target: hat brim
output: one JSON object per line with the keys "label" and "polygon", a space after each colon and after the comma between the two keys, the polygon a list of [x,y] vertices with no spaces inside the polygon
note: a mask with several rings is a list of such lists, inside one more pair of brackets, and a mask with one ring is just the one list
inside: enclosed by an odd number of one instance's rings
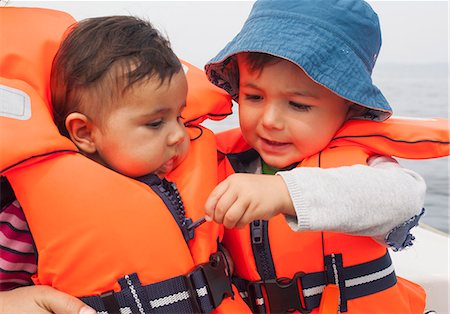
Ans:
{"label": "hat brim", "polygon": [[237,101],[238,91],[239,73],[234,55],[244,52],[256,52],[267,53],[290,61],[302,68],[314,81],[328,88],[341,97],[366,108],[362,116],[356,118],[384,121],[392,114],[392,110],[386,99],[378,88],[373,84],[370,71],[352,47],[352,43],[346,42],[340,37],[336,35],[336,31],[327,29],[327,26],[306,16],[299,18],[298,14],[294,18],[288,14],[267,15],[259,14],[247,20],[240,33],[204,67],[211,82],[226,90]]}

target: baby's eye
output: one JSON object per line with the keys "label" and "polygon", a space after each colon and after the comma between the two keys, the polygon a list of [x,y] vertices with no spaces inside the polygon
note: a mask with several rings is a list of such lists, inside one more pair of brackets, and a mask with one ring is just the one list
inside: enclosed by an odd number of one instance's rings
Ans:
{"label": "baby's eye", "polygon": [[291,101],[290,100],[289,105],[290,105],[296,109],[296,110],[303,111],[310,111],[312,107],[313,106],[298,103]]}
{"label": "baby's eye", "polygon": [[160,127],[165,122],[161,119],[160,119],[146,123],[146,126],[152,128],[156,129]]}
{"label": "baby's eye", "polygon": [[181,114],[177,116],[177,120],[180,121],[184,119],[184,118]]}
{"label": "baby's eye", "polygon": [[261,98],[263,97],[255,94],[244,94],[244,98],[247,100],[252,100],[254,101],[263,99]]}

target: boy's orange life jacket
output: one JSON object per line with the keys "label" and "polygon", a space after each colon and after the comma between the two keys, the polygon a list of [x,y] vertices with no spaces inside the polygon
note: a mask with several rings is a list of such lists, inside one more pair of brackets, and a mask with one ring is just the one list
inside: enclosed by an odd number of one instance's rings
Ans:
{"label": "boy's orange life jacket", "polygon": [[[337,274],[340,296],[340,312],[348,311],[354,313],[423,313],[425,302],[425,293],[421,287],[404,279],[396,277],[386,248],[369,237],[351,235],[329,232],[292,232],[281,214],[267,221],[256,221],[242,229],[225,230],[224,243],[234,260],[235,274],[239,279],[235,282],[242,285],[242,296],[250,298],[249,302],[256,312],[283,312],[292,308],[317,311],[324,287],[328,284],[335,284]],[[326,168],[362,164],[366,164],[369,157],[375,154],[388,155],[404,158],[435,158],[449,155],[449,121],[445,119],[433,119],[420,121],[392,118],[382,123],[369,121],[350,121],[343,126],[326,148],[319,153],[302,161],[297,167],[319,167]],[[239,130],[236,129],[217,134],[219,157],[219,175],[222,179],[231,174],[245,169],[245,163],[260,157],[244,140]]]}
{"label": "boy's orange life jacket", "polygon": [[[101,294],[101,298],[92,302],[102,301],[97,310],[117,311],[119,306],[134,312],[148,309],[166,311],[209,312],[217,307],[216,312],[245,312],[249,309],[240,298],[222,298],[230,292],[222,255],[215,255],[223,230],[215,223],[206,223],[191,231],[195,236],[189,241],[164,203],[172,198],[163,199],[146,184],[119,174],[79,154],[71,141],[59,134],[50,114],[49,83],[51,63],[65,30],[76,21],[66,13],[44,9],[7,7],[0,9],[1,32],[0,43],[0,91],[2,107],[0,114],[0,174],[8,178],[24,211],[39,254],[38,271],[34,279],[37,284],[48,285],[76,296],[87,296]],[[191,136],[191,149],[185,161],[169,175],[168,180],[175,182],[184,204],[185,213],[177,213],[195,221],[204,215],[203,203],[217,182],[215,138],[212,132],[196,124],[206,118],[224,116],[231,111],[231,102],[228,95],[208,82],[202,71],[186,63],[189,88],[186,111],[182,114],[194,128],[188,128]],[[180,286],[180,290],[161,291],[165,284],[144,286],[175,278]],[[124,300],[118,300],[114,293],[103,294],[111,290],[128,292]],[[184,308],[176,307],[184,302]]]}

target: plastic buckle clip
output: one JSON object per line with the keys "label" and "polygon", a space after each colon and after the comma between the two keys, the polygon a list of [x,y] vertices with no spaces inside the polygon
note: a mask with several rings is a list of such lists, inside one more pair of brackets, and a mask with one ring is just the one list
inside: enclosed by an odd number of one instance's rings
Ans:
{"label": "plastic buckle clip", "polygon": [[227,266],[224,254],[222,252],[218,252],[210,255],[210,262],[199,265],[198,267],[202,272],[204,276],[205,280],[207,284],[208,293],[210,297],[210,300],[214,308],[217,308],[223,300],[227,297],[231,297],[234,295],[232,290],[231,281],[227,272]]}
{"label": "plastic buckle clip", "polygon": [[262,285],[265,289],[269,303],[270,312],[275,313],[284,313],[298,311],[305,314],[312,312],[306,309],[303,305],[300,297],[300,293],[302,290],[298,283],[305,274],[304,272],[299,272],[294,275],[292,279],[286,278],[280,278],[261,281],[257,281],[249,282],[247,289],[250,297],[253,298],[250,301],[252,305],[255,301],[254,293],[257,285]]}

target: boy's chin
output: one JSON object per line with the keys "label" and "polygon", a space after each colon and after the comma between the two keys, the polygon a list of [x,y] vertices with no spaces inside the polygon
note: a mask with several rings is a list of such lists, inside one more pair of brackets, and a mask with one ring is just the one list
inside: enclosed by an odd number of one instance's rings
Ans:
{"label": "boy's chin", "polygon": [[276,157],[270,156],[265,156],[261,155],[261,157],[264,161],[265,163],[274,168],[282,169],[287,168],[298,163],[298,161],[293,161],[289,159]]}

